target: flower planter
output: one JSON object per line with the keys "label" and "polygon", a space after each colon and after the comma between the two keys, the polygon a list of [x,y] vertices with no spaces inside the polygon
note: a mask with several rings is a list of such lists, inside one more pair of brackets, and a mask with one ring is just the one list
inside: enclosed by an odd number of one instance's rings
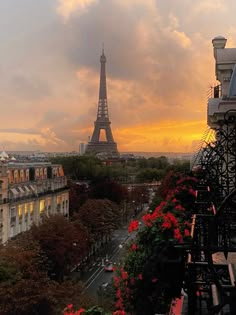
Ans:
{"label": "flower planter", "polygon": [[181,292],[183,285],[185,266],[184,256],[181,250],[174,247],[169,246],[164,249],[160,255],[160,261],[158,262],[159,266],[158,265],[160,272],[160,279],[165,282],[168,283],[168,295],[174,298],[176,297],[180,297],[181,296]]}

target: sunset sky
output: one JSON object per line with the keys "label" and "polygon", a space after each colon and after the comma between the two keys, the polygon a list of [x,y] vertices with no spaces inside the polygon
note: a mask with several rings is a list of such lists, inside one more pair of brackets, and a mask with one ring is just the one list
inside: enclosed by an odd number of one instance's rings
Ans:
{"label": "sunset sky", "polygon": [[107,59],[107,86],[109,113],[113,135],[120,152],[134,151],[191,152],[207,128],[206,117],[207,91],[215,83],[214,62],[211,39],[219,35],[228,38],[227,47],[236,47],[236,0],[230,0],[37,0],[0,0],[0,98],[1,114],[0,137],[0,150],[78,151],[79,143],[86,142],[92,133],[97,111],[101,51],[103,42]]}

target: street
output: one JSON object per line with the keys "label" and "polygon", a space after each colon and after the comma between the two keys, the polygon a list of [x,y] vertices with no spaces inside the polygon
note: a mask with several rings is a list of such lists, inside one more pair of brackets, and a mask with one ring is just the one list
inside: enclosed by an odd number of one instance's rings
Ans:
{"label": "street", "polygon": [[[104,270],[104,266],[106,261],[112,262],[115,268],[121,264],[122,260],[126,253],[126,246],[136,235],[136,231],[129,235],[128,228],[129,222],[119,229],[114,231],[110,242],[104,245],[99,256],[94,259],[94,261],[87,265],[88,269],[78,276],[78,272],[74,271],[72,276],[74,279],[79,278],[84,284],[85,288],[83,292],[94,298],[98,300],[98,293],[99,288],[103,287],[110,283],[114,275],[114,272],[109,272]],[[136,220],[140,220],[141,216],[147,211],[148,207],[149,206],[145,206],[142,212],[137,215],[138,216],[132,219]]]}
{"label": "street", "polygon": [[104,251],[103,249],[104,256],[98,257],[94,263],[90,267],[88,271],[82,275],[81,280],[85,283],[85,288],[84,292],[94,297],[97,297],[97,291],[99,287],[105,283],[110,283],[112,278],[114,274],[113,272],[108,272],[104,271],[104,264],[106,260],[107,260],[113,263],[114,267],[118,266],[122,258],[125,254],[125,245],[129,241],[131,236],[129,234],[126,226],[121,229],[115,231],[112,238],[110,242],[104,246]]}

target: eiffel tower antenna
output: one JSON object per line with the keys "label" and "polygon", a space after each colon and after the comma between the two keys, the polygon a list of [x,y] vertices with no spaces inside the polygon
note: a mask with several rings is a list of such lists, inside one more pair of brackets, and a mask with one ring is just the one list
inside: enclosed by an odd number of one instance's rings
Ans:
{"label": "eiffel tower antenna", "polygon": [[[93,154],[95,155],[99,153],[105,153],[114,157],[118,157],[119,155],[117,148],[117,144],[114,141],[111,128],[111,123],[109,119],[108,110],[107,96],[106,75],[106,67],[105,69],[106,61],[106,57],[104,51],[104,43],[102,43],[102,54],[100,57],[101,68],[100,75],[99,98],[98,103],[97,118],[94,124],[94,130],[91,139],[88,143],[86,151],[86,154]],[[106,139],[101,141],[100,136],[101,131],[104,131]]]}

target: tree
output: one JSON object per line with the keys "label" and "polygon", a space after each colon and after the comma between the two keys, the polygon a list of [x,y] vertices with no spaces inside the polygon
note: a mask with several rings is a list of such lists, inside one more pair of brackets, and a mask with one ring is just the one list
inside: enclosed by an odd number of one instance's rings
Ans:
{"label": "tree", "polygon": [[88,238],[87,233],[83,230],[77,228],[73,223],[69,221],[64,217],[60,215],[56,215],[48,218],[44,218],[43,222],[38,226],[34,225],[31,229],[31,232],[33,236],[39,243],[42,250],[46,255],[48,259],[50,266],[50,276],[54,278],[55,280],[60,282],[63,281],[65,273],[68,273],[71,267],[75,266],[84,257],[88,250]]}
{"label": "tree", "polygon": [[97,180],[92,182],[91,183],[91,198],[100,199],[108,199],[118,204],[120,204],[122,200],[126,199],[127,197],[127,191],[126,187],[125,187],[111,179],[107,178],[101,178]]}
{"label": "tree", "polygon": [[121,219],[121,214],[119,209],[117,205],[111,201],[107,199],[88,199],[81,207],[78,214],[78,218],[80,219],[83,225],[87,227],[89,232],[93,237],[94,240],[98,239],[102,240],[104,236],[110,236],[111,232],[119,226]]}
{"label": "tree", "polygon": [[75,182],[69,181],[69,189],[70,187],[69,196],[69,212],[71,217],[74,214],[72,213],[78,212],[81,205],[88,199],[89,189],[87,185],[88,184],[73,183]]}
{"label": "tree", "polygon": [[80,283],[73,283],[70,281],[60,283],[53,281],[48,278],[47,271],[48,263],[38,243],[30,232],[26,232],[17,236],[14,241],[9,241],[6,246],[0,248],[0,315],[56,315],[60,314],[64,307],[73,300],[76,307],[80,305],[87,308],[96,303],[92,299],[83,294],[84,286]]}
{"label": "tree", "polygon": [[52,295],[50,293],[50,285],[46,273],[40,270],[40,252],[36,245],[34,249],[21,248],[15,241],[11,241],[8,245],[0,249],[0,314],[5,315],[34,315],[53,314],[54,303]]}
{"label": "tree", "polygon": [[163,169],[148,168],[138,171],[137,176],[137,178],[139,182],[152,182],[154,180],[158,181],[162,179],[166,174],[166,170]]}

